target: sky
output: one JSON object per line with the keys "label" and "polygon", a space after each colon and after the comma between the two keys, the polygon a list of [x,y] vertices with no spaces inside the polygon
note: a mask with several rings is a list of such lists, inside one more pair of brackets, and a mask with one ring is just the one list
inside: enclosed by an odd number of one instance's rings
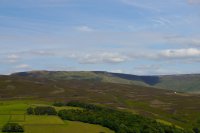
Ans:
{"label": "sky", "polygon": [[179,74],[200,73],[200,0],[0,0],[0,74],[8,74],[16,72],[38,70],[63,71],[104,71],[142,75],[156,75]]}

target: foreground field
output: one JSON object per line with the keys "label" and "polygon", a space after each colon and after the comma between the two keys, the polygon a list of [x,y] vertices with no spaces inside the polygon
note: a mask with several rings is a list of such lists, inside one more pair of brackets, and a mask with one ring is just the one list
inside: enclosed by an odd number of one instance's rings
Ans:
{"label": "foreground field", "polygon": [[[98,133],[102,132],[107,133],[114,133],[113,131],[109,130],[110,129],[98,125],[88,124],[80,122],[62,121],[59,117],[55,116],[37,116],[27,115],[25,114],[26,110],[28,107],[38,105],[37,103],[39,103],[36,101],[1,101],[0,104],[0,129],[5,124],[10,121],[11,122],[15,122],[19,123],[24,127],[25,131],[25,133],[42,133],[46,132],[51,133],[64,133],[68,132],[81,133]],[[65,107],[65,109],[71,109],[71,107]],[[57,110],[61,109],[58,107],[57,106]],[[45,103],[41,104],[44,105],[44,104]],[[45,104],[48,105],[48,103]]]}
{"label": "foreground field", "polygon": [[47,125],[49,124],[45,125],[41,125],[43,124],[37,125],[25,125],[25,129],[26,133],[41,133],[45,132],[52,133],[64,133],[68,132],[71,133],[69,132],[80,133],[98,133],[102,132],[107,133],[114,133],[114,132],[106,128],[96,125],[83,123],[81,122],[77,122],[65,121],[65,124],[59,125],[53,124]]}

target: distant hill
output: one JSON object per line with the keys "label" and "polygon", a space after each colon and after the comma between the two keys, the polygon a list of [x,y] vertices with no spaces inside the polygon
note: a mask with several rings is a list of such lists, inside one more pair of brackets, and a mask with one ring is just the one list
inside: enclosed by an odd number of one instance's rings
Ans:
{"label": "distant hill", "polygon": [[40,78],[44,78],[52,80],[73,80],[71,79],[80,80],[86,80],[104,82],[114,83],[127,84],[131,84],[145,86],[149,86],[158,88],[184,92],[196,93],[200,93],[200,74],[194,74],[176,75],[156,76],[141,76],[128,74],[114,73],[99,71],[32,71],[30,72],[23,72],[11,74],[11,76],[20,76],[25,77]]}

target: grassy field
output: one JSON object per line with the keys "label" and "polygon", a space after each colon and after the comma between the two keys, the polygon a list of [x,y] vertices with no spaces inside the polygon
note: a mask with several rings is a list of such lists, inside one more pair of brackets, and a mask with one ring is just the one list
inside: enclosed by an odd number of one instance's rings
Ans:
{"label": "grassy field", "polygon": [[[42,116],[26,115],[25,113],[27,108],[31,106],[41,105],[42,106],[47,106],[49,105],[48,101],[46,104],[42,102],[36,101],[18,101],[14,100],[16,101],[0,101],[0,128],[1,130],[2,126],[8,122],[16,122],[23,126],[25,130],[25,133],[41,133],[45,132],[52,133],[64,133],[68,132],[81,133],[98,133],[102,132],[107,133],[114,133],[114,132],[108,129],[98,125],[88,124],[80,122],[62,121],[59,117],[55,116]],[[58,107],[55,109],[59,110],[64,108],[65,109],[74,109],[76,108],[71,107]],[[81,108],[77,108],[76,109],[80,109]]]}
{"label": "grassy field", "polygon": [[81,122],[77,122],[65,121],[65,124],[57,124],[59,125],[54,124],[50,125],[52,124],[47,125],[49,124],[31,125],[26,125],[24,126],[25,128],[26,133],[40,133],[44,132],[53,133],[67,133],[65,132],[73,133],[71,132],[76,133],[98,133],[102,132],[107,133],[114,133],[114,132],[108,129],[101,126],[90,124],[83,123]]}

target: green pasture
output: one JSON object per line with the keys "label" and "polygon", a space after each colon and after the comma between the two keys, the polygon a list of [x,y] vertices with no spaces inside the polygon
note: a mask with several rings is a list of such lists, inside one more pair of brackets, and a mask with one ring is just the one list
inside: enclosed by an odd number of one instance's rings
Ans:
{"label": "green pasture", "polygon": [[[68,132],[79,133],[98,133],[102,132],[107,133],[114,133],[113,131],[109,130],[110,129],[98,125],[88,124],[80,122],[64,121],[59,118],[60,117],[54,116],[44,116],[26,115],[26,109],[31,106],[48,106],[51,104],[49,103],[45,103],[47,104],[37,101],[0,101],[0,128],[1,130],[2,126],[8,122],[16,122],[23,126],[25,130],[25,133],[64,133]],[[56,110],[67,109],[80,109],[82,108],[66,107],[56,107],[55,106]]]}
{"label": "green pasture", "polygon": [[101,126],[90,124],[88,124],[80,122],[76,122],[66,121],[65,124],[56,125],[55,123],[54,125],[48,124],[50,125],[46,124],[42,125],[43,124],[37,125],[26,125],[24,126],[26,133],[41,133],[45,132],[52,133],[64,133],[68,132],[71,133],[69,132],[78,133],[98,133],[102,132],[107,133],[114,133],[114,132],[108,129]]}
{"label": "green pasture", "polygon": [[[59,107],[53,106],[56,110],[57,111],[65,109],[80,109],[82,108],[76,107],[65,106]],[[32,107],[41,106],[51,106],[51,104],[31,104]]]}

